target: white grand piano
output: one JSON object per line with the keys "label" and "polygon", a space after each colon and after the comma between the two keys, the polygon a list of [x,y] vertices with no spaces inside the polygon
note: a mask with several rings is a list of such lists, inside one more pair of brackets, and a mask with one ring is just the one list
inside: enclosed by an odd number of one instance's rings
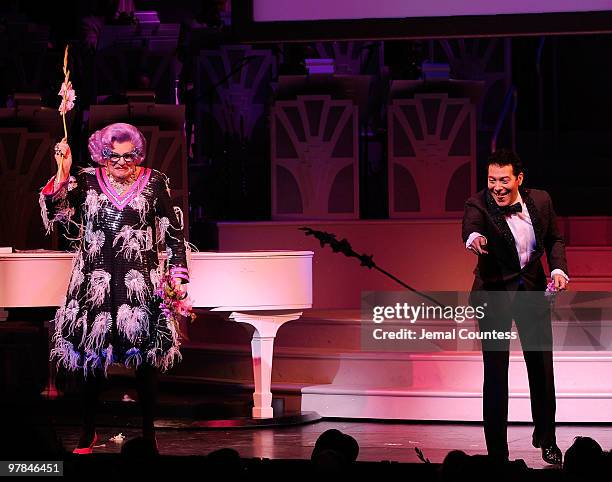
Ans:
{"label": "white grand piano", "polygon": [[[271,375],[274,339],[279,328],[285,323],[300,318],[304,309],[312,308],[312,251],[255,251],[251,252],[193,252],[190,257],[190,278],[189,293],[195,307],[224,313],[230,320],[251,325],[255,328],[251,344],[255,391],[253,395],[254,405],[252,416],[257,419],[272,418]],[[0,254],[0,322],[6,319],[7,309],[19,307],[51,307],[60,305],[66,293],[70,274],[72,253],[48,251]]]}

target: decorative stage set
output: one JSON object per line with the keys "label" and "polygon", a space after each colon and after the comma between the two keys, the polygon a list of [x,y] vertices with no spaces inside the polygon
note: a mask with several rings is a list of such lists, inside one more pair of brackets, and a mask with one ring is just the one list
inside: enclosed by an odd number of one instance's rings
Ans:
{"label": "decorative stage set", "polygon": [[[463,201],[475,187],[476,138],[475,113],[482,84],[456,85],[453,90],[469,97],[451,98],[446,94],[418,94],[418,81],[394,83],[389,111],[389,220],[359,220],[358,104],[353,100],[334,100],[325,94],[278,101],[272,106],[272,176],[273,222],[219,222],[219,253],[192,253],[190,291],[196,306],[227,314],[230,320],[254,326],[251,357],[243,340],[224,336],[225,323],[200,317],[190,328],[190,341],[184,344],[185,360],[170,374],[244,386],[255,385],[253,417],[272,417],[270,386],[288,398],[285,405],[302,412],[315,412],[324,417],[381,419],[479,421],[481,416],[482,359],[477,346],[473,352],[379,353],[359,350],[360,292],[398,289],[391,280],[321,248],[298,228],[306,225],[350,239],[361,251],[374,254],[377,262],[422,290],[469,291],[474,260],[459,243]],[[612,421],[612,387],[606,384],[612,353],[591,350],[582,353],[560,351],[555,354],[559,422]],[[71,254],[16,253],[0,255],[0,307],[59,306],[68,279]],[[558,220],[568,245],[568,261],[572,268],[572,290],[609,290],[612,273],[612,248],[607,247],[611,220],[604,218],[562,218]],[[186,168],[176,161],[184,158],[184,139],[157,127],[144,127],[154,161],[175,180],[174,200],[187,207]],[[37,162],[29,165],[30,187],[24,195],[31,199],[49,167],[42,154],[48,138],[22,128],[3,133],[23,155],[38,146]],[[521,352],[510,357],[510,421],[530,421],[529,394]],[[90,123],[101,126],[103,119],[147,111],[150,115],[183,118],[182,106],[149,106],[136,102],[127,106],[92,106]],[[4,213],[15,218],[15,230],[24,236],[38,225],[34,202],[18,204],[21,211]],[[556,337],[572,329],[570,320],[554,322]],[[305,79],[280,79],[297,90]],[[337,75],[338,83],[364,82]],[[238,47],[241,55],[253,54],[248,48]],[[289,320],[275,341],[276,331]],[[30,285],[26,292],[16,287]],[[20,166],[28,166],[22,156]]]}

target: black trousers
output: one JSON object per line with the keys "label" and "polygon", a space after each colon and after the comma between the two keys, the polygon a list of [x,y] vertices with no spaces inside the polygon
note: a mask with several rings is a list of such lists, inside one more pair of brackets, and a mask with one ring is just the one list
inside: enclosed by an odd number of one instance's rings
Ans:
{"label": "black trousers", "polygon": [[[514,319],[520,339],[528,375],[532,417],[535,426],[532,441],[533,446],[550,445],[555,442],[555,416],[556,406],[554,380],[550,307],[542,291],[527,291],[521,285],[517,292],[490,292],[480,299],[487,300],[488,307],[485,317],[479,321],[479,330],[486,333],[495,330],[509,333]],[[488,453],[493,456],[508,457],[507,433],[508,411],[508,377],[510,340],[482,340],[482,347],[484,371],[483,398],[483,416],[485,437]]]}
{"label": "black trousers", "polygon": [[[138,397],[141,408],[143,425],[142,426],[144,438],[154,438],[154,425],[155,411],[157,402],[158,386],[157,369],[149,364],[143,363],[135,370]],[[82,419],[82,438],[85,440],[90,440],[96,426],[96,416],[99,406],[100,395],[106,388],[109,381],[105,378],[103,373],[97,373],[93,376],[88,376],[83,382],[81,393]]]}

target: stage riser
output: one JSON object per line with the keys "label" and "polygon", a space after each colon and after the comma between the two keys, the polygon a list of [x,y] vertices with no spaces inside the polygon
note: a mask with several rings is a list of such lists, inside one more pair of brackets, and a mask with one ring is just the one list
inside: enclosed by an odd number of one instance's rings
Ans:
{"label": "stage riser", "polygon": [[[431,396],[414,396],[407,392],[405,395],[392,396],[374,395],[364,392],[346,395],[302,394],[302,410],[315,410],[324,417],[337,417],[361,419],[418,420],[454,421],[482,421],[482,398],[478,395],[467,397],[461,397],[454,394]],[[557,393],[556,422],[612,422],[612,394],[607,398],[574,397]],[[509,422],[532,422],[529,397],[526,393],[510,394],[509,401]]]}
{"label": "stage riser", "polygon": [[[301,410],[314,411],[326,417],[469,421],[480,420],[481,412],[482,362],[479,354],[463,355],[452,354],[422,355],[416,360],[389,359],[387,353],[366,360],[354,359],[355,354],[337,355],[311,353],[307,356],[279,351],[274,358],[272,392],[298,396],[301,389]],[[592,353],[555,355],[555,371],[558,411],[557,421],[585,422],[612,421],[612,379],[608,376],[612,371],[612,353],[600,354],[596,360],[588,357]],[[202,378],[207,381],[250,387],[252,370],[248,349],[225,351],[187,350],[181,369],[172,373],[178,377]],[[530,421],[527,372],[521,354],[512,354],[509,367],[510,421]]]}
{"label": "stage riser", "polygon": [[[320,311],[312,310],[308,317],[285,325],[279,332],[276,340],[272,379],[272,393],[299,405],[301,396],[301,409],[320,413],[328,417],[409,419],[478,420],[481,415],[481,397],[483,368],[481,351],[447,351],[427,353],[361,351],[359,313],[354,310]],[[245,388],[252,386],[252,365],[250,353],[250,331],[210,313],[201,313],[197,322],[190,326],[190,341],[183,348],[184,361],[171,372],[173,377]],[[556,387],[559,404],[559,414],[567,421],[588,421],[602,410],[612,410],[612,352],[581,351],[577,352],[558,350],[554,354]],[[511,420],[530,420],[527,372],[518,343],[509,361],[509,389],[512,394],[511,413]],[[583,337],[582,329],[572,322],[554,321],[553,328],[555,340]],[[448,326],[448,322],[430,322],[429,328]]]}
{"label": "stage riser", "polygon": [[[279,350],[275,355],[273,370],[273,382],[279,385],[300,385],[306,388],[313,384],[319,387],[327,383],[330,390],[351,389],[355,387],[390,390],[430,390],[459,392],[466,391],[481,391],[483,365],[480,353],[456,353],[452,352],[415,355],[405,354],[370,353],[366,358],[353,353],[338,354],[318,353],[300,354]],[[600,353],[595,356],[592,352],[567,352],[554,355],[556,389],[559,393],[612,394],[612,380],[609,376],[612,371],[612,352]],[[174,376],[199,377],[222,382],[241,384],[248,383],[251,378],[250,351],[236,347],[226,350],[185,350],[183,363],[172,372]],[[509,391],[528,391],[528,382],[526,368],[521,354],[513,351],[509,364]]]}
{"label": "stage riser", "polygon": [[[424,354],[418,357],[390,357],[386,354],[374,354],[366,359],[350,354],[331,355],[322,353],[299,354],[280,351],[275,355],[272,378],[276,384],[309,385],[332,384],[332,387],[359,386],[402,390],[408,388],[416,390],[468,391],[479,390],[482,386],[482,359],[480,353],[466,354],[447,353],[442,355]],[[612,393],[612,353],[599,354],[595,360],[590,352],[558,354],[554,357],[557,392],[591,391],[596,392],[606,391]],[[202,349],[185,351],[183,364],[172,373],[176,376],[199,377],[222,382],[242,384],[250,382],[252,370],[248,350],[216,351]],[[510,390],[528,391],[527,374],[523,357],[519,353],[511,355],[509,367]]]}

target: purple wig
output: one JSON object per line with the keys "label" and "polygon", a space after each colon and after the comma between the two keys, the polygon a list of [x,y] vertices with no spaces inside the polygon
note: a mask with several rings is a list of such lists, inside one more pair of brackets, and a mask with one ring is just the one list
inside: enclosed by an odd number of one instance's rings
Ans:
{"label": "purple wig", "polygon": [[88,146],[90,154],[94,162],[101,165],[105,165],[113,149],[114,142],[131,142],[134,146],[134,151],[136,155],[136,163],[139,164],[144,160],[146,149],[146,141],[144,136],[140,130],[130,124],[124,123],[114,123],[94,132],[89,139]]}

